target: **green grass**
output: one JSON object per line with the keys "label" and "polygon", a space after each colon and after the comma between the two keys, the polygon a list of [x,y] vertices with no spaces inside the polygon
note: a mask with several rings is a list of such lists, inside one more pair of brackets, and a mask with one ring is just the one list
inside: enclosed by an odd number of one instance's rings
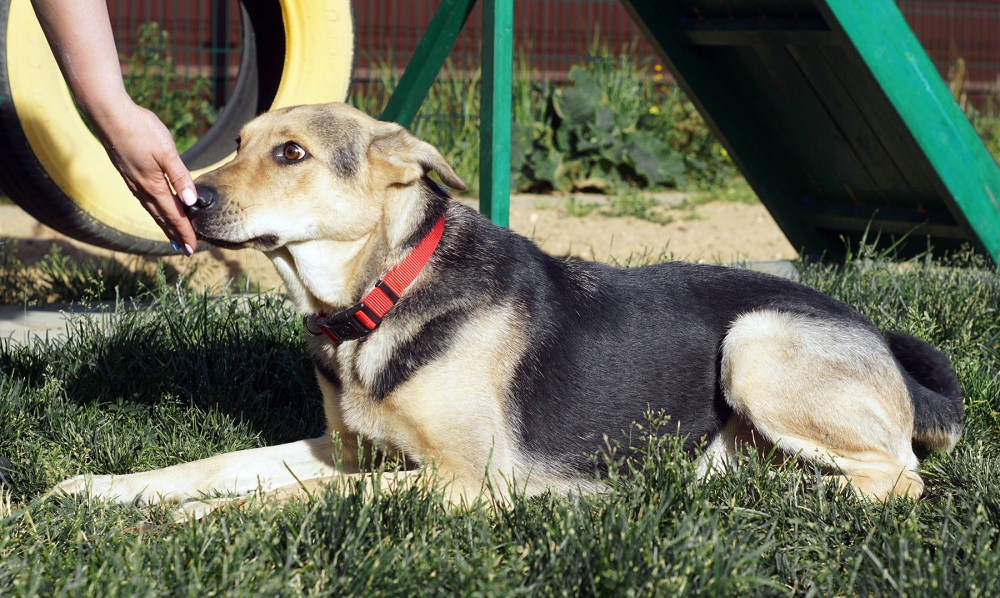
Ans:
{"label": "green grass", "polygon": [[666,224],[673,221],[672,216],[665,214],[658,200],[651,196],[634,189],[631,189],[610,197],[608,205],[599,212],[607,217],[632,217],[660,224]]}
{"label": "green grass", "polygon": [[[152,265],[136,255],[124,262],[109,257],[80,260],[73,259],[63,253],[58,245],[54,245],[42,260],[29,268],[17,257],[17,239],[0,237],[0,304],[30,305],[84,301],[105,301],[137,297],[150,291],[178,284],[186,284],[179,271],[159,261]],[[187,272],[189,278],[196,270],[192,269]]]}
{"label": "green grass", "polygon": [[580,200],[576,195],[570,195],[565,198],[561,205],[563,209],[569,216],[582,218],[588,216],[602,205],[596,202],[587,202]]}
{"label": "green grass", "polygon": [[221,452],[291,441],[321,433],[321,407],[296,314],[271,294],[212,297],[163,288],[139,310],[124,304],[106,323],[76,318],[64,344],[0,345],[0,454],[13,462],[9,485],[0,499],[15,515],[0,521],[0,594],[7,596],[52,595],[104,596],[309,595],[507,596],[624,595],[989,596],[1000,592],[1000,280],[997,270],[975,256],[897,264],[866,252],[843,267],[800,264],[801,280],[852,304],[882,328],[910,332],[939,346],[954,362],[966,396],[966,435],[952,456],[933,454],[923,462],[925,498],[869,505],[826,485],[811,468],[768,470],[759,459],[748,457],[736,473],[699,482],[692,461],[671,437],[652,438],[628,475],[610,478],[608,491],[600,495],[515,498],[510,508],[447,512],[435,496],[416,489],[366,500],[332,490],[285,507],[225,511],[201,522],[175,527],[165,512],[77,499],[35,500],[56,482],[80,472],[125,473],[161,467]]}

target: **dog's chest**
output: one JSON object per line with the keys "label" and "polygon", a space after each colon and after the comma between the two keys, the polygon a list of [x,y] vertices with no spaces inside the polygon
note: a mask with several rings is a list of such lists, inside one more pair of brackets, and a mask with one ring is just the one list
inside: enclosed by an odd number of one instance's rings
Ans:
{"label": "dog's chest", "polygon": [[324,396],[328,416],[339,417],[339,422],[329,422],[334,429],[345,428],[400,450],[416,459],[428,458],[451,460],[453,468],[477,467],[490,457],[486,454],[493,449],[494,458],[509,458],[514,441],[505,403],[511,376],[520,355],[518,333],[507,324],[515,319],[508,308],[470,315],[431,335],[426,325],[412,331],[381,328],[362,342],[350,342],[336,346],[319,338],[310,340],[309,351],[319,375],[326,379],[333,390]]}

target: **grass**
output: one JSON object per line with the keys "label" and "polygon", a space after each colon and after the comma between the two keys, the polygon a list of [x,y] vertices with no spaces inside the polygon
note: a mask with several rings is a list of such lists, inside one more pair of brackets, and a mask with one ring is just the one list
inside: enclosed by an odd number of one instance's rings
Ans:
{"label": "grass", "polygon": [[447,512],[436,497],[418,489],[366,499],[332,490],[286,506],[225,511],[201,522],[175,527],[165,512],[75,499],[35,500],[55,483],[80,472],[125,473],[165,466],[221,452],[291,441],[321,433],[321,407],[296,316],[280,298],[268,294],[213,297],[167,286],[143,298],[143,310],[124,303],[105,321],[76,318],[64,343],[40,342],[27,348],[6,342],[0,348],[0,456],[11,460],[8,486],[0,491],[0,510],[14,515],[0,520],[0,586],[3,596],[368,595],[591,595],[990,595],[1000,591],[1000,282],[997,270],[973,255],[898,264],[864,251],[843,267],[799,264],[800,279],[853,305],[882,328],[906,331],[939,345],[953,361],[965,394],[967,421],[965,437],[951,456],[933,454],[922,463],[927,490],[921,501],[894,500],[884,505],[864,503],[826,484],[810,468],[769,470],[759,458],[748,456],[738,472],[702,482],[672,436],[650,436],[642,457],[602,495],[517,497],[509,508]]}
{"label": "grass", "polygon": [[593,201],[587,201],[578,195],[568,195],[559,206],[567,216],[582,218],[594,213],[609,217],[631,217],[661,224],[665,224],[675,221],[675,216],[670,212],[678,212],[677,218],[683,221],[700,220],[704,218],[697,210],[698,206],[717,201],[750,205],[759,205],[760,201],[748,183],[741,177],[734,177],[725,184],[712,189],[691,194],[688,198],[679,204],[671,206],[665,206],[649,193],[634,189],[628,189],[610,196],[606,205]]}
{"label": "grass", "polygon": [[601,210],[602,214],[609,217],[631,217],[660,224],[666,224],[673,221],[672,217],[664,214],[659,201],[645,193],[631,189],[621,193],[611,196],[608,205]]}
{"label": "grass", "polygon": [[[75,260],[64,254],[58,245],[53,245],[48,254],[38,263],[28,268],[17,256],[17,239],[0,238],[0,304],[13,304],[28,305],[82,301],[104,301],[137,297],[149,291],[175,284],[183,280],[179,272],[160,261],[152,265],[137,255],[125,262],[110,258]],[[189,270],[188,277],[195,271]]]}

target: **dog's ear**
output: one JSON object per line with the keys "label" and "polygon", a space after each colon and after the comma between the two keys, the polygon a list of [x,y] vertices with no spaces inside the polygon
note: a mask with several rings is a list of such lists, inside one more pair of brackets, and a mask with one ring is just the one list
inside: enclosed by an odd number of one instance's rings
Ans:
{"label": "dog's ear", "polygon": [[449,187],[461,191],[468,187],[433,146],[416,138],[398,123],[380,122],[372,139],[369,150],[369,159],[391,179],[392,184],[409,185],[419,180],[429,171],[436,172],[443,183]]}

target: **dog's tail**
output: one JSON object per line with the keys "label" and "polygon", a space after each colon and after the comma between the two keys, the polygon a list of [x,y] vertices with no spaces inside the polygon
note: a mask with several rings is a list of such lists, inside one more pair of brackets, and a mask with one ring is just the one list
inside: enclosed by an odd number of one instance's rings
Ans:
{"label": "dog's tail", "polygon": [[959,382],[945,356],[929,344],[914,337],[902,333],[890,332],[886,336],[891,351],[902,368],[911,399],[914,413],[914,440],[936,450],[951,451],[961,436],[963,424],[963,406]]}

